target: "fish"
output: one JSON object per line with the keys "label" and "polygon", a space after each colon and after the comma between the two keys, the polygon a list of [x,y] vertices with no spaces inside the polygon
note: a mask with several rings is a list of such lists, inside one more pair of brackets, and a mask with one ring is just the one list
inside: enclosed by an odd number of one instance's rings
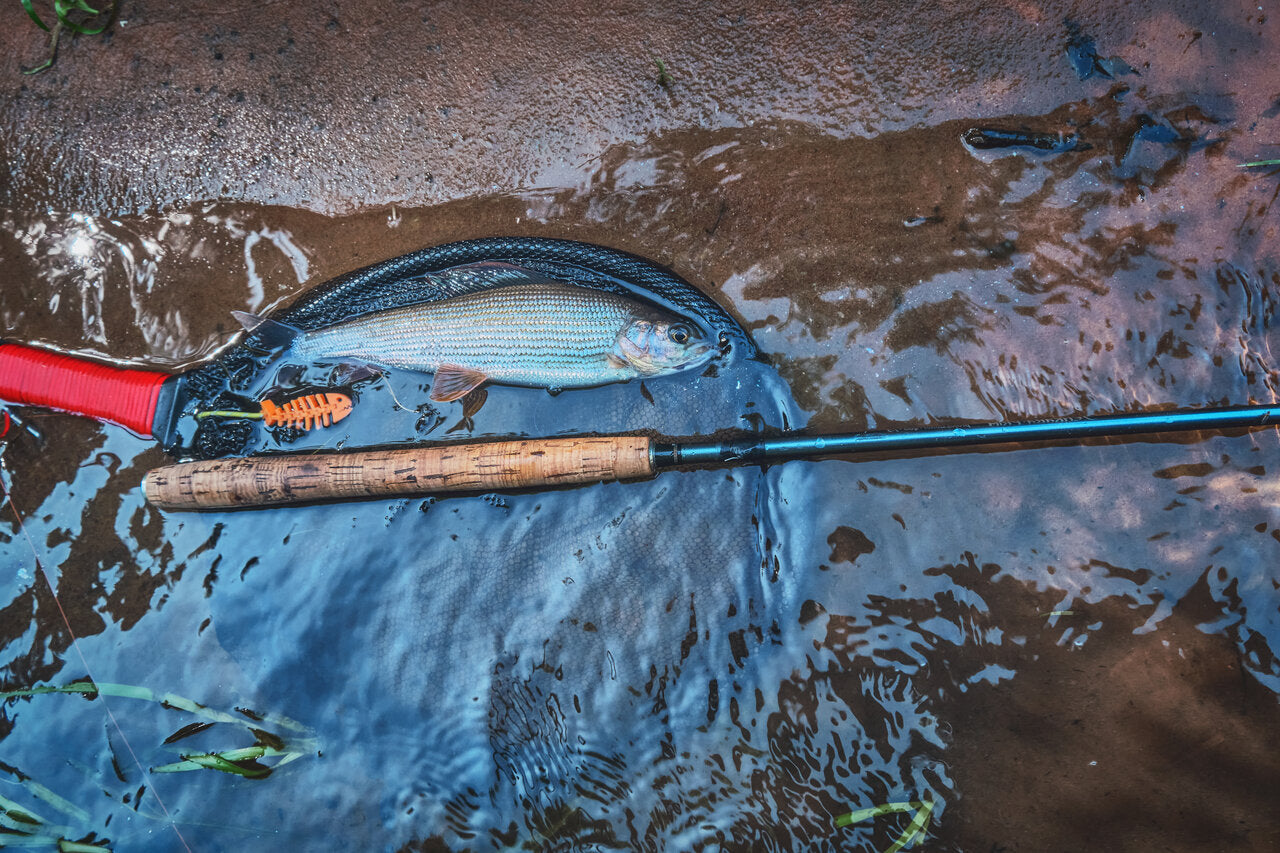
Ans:
{"label": "fish", "polygon": [[436,301],[382,310],[308,331],[243,312],[232,312],[246,329],[276,346],[287,346],[292,356],[309,361],[356,360],[370,365],[434,373],[429,399],[439,402],[456,401],[486,382],[558,390],[588,387],[674,373],[707,364],[717,351],[698,324],[642,300],[554,279],[507,263],[485,262],[453,268],[502,280],[503,284]]}

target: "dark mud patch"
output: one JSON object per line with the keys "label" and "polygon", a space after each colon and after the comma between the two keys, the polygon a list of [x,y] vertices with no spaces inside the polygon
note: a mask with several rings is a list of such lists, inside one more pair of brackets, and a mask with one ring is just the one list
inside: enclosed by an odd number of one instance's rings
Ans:
{"label": "dark mud patch", "polygon": [[[1017,678],[996,684],[977,684],[946,702],[953,731],[947,758],[961,796],[938,833],[939,841],[959,850],[1041,850],[1266,849],[1280,841],[1280,822],[1271,803],[1280,768],[1277,752],[1280,712],[1275,697],[1244,671],[1238,647],[1204,628],[1223,619],[1223,610],[1202,579],[1173,609],[1157,631],[1138,631],[1147,613],[1118,603],[1103,607],[1073,604],[1069,615],[1035,614],[1047,623],[1103,623],[1085,642],[1030,642],[1017,657]],[[994,613],[1024,596],[990,599]]]}

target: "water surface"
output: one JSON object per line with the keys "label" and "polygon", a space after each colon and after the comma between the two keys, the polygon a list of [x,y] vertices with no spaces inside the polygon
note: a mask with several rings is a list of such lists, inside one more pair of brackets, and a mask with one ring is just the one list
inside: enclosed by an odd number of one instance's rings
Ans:
{"label": "water surface", "polygon": [[[837,828],[836,816],[887,802],[934,802],[928,850],[1271,849],[1275,840],[1280,623],[1273,566],[1278,543],[1274,433],[1210,435],[666,474],[654,481],[547,492],[355,503],[243,513],[161,514],[143,503],[137,483],[165,454],[120,428],[26,410],[3,446],[3,481],[19,517],[1,520],[0,640],[6,689],[91,678],[172,692],[261,725],[299,756],[258,781],[215,771],[150,773],[182,752],[249,747],[259,735],[226,722],[166,745],[195,715],[136,699],[42,696],[9,702],[0,727],[1,796],[114,849],[837,849],[886,850],[908,824],[904,815]],[[81,195],[23,179],[0,216],[5,335],[164,370],[212,357],[236,333],[230,310],[269,311],[338,273],[427,245],[497,234],[573,237],[636,252],[673,268],[744,321],[766,357],[714,374],[561,393],[496,387],[471,422],[454,405],[423,413],[422,438],[644,429],[682,435],[734,428],[859,429],[1273,401],[1277,376],[1269,342],[1280,271],[1271,220],[1276,176],[1237,168],[1277,137],[1269,76],[1270,25],[1244,5],[1207,24],[1174,3],[1121,26],[1119,13],[1010,4],[990,19],[951,9],[934,49],[869,46],[876,17],[779,19],[765,27],[829,37],[780,41],[776,72],[733,39],[742,72],[711,87],[682,77],[660,122],[640,107],[565,130],[585,148],[581,161],[515,145],[510,164],[478,154],[484,181],[403,199],[376,185],[361,205],[341,168],[327,205],[307,200],[289,176],[245,171],[245,189],[186,184],[180,157],[156,180],[126,175],[142,198],[158,185],[161,210],[134,209],[90,179]],[[975,151],[961,137],[975,124],[1077,134],[1089,149]],[[386,386],[411,407],[425,402],[425,378],[398,375],[370,388],[360,405],[392,413]],[[1069,15],[1091,36],[1108,77],[1074,62]],[[69,815],[37,798],[31,779],[83,810]],[[312,443],[359,444],[358,423]],[[257,196],[265,180],[286,204]]]}

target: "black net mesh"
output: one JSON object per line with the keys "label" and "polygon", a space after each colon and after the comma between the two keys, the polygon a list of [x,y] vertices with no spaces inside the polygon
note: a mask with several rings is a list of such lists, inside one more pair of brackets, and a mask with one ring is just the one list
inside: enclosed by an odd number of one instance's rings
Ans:
{"label": "black net mesh", "polygon": [[[635,255],[581,242],[546,238],[498,237],[451,243],[414,252],[344,274],[311,290],[271,318],[307,330],[318,328],[377,311],[457,296],[460,284],[440,271],[484,261],[502,261],[594,288],[645,298],[700,324],[709,337],[722,343],[725,363],[756,356],[756,349],[744,329],[727,311],[671,271]],[[228,394],[250,396],[269,364],[263,353],[244,340],[223,351],[214,361],[185,373],[186,410],[216,408],[215,402]],[[243,454],[257,450],[244,426],[207,418],[194,436],[179,437],[172,451],[202,457]]]}

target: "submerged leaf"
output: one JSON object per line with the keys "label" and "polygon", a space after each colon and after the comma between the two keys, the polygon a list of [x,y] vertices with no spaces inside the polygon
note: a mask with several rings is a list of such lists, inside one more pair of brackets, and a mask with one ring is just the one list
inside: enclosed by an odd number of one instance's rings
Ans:
{"label": "submerged leaf", "polygon": [[907,802],[887,803],[854,811],[837,817],[835,823],[839,828],[881,816],[914,811],[920,807],[921,802]]}
{"label": "submerged leaf", "polygon": [[83,823],[89,823],[90,815],[86,810],[72,803],[43,785],[29,778],[24,780],[21,784],[28,789],[35,798],[44,802],[76,821]]}
{"label": "submerged leaf", "polygon": [[926,831],[930,821],[934,803],[927,800],[917,804],[919,807],[911,822],[904,830],[895,843],[886,849],[885,853],[896,853],[900,850],[913,845]]}
{"label": "submerged leaf", "polygon": [[0,795],[0,824],[4,823],[6,819],[28,825],[40,825],[44,823],[43,819],[16,803]]}
{"label": "submerged leaf", "polygon": [[910,812],[914,811],[913,819],[894,842],[883,853],[895,853],[913,845],[918,838],[924,834],[929,824],[934,806],[932,800],[889,803],[862,809],[838,816],[835,820],[836,827],[843,827],[866,820],[886,815]]}
{"label": "submerged leaf", "polygon": [[[92,832],[79,841],[68,840],[66,836],[73,831],[71,827],[55,825],[13,801],[0,795],[0,847],[8,848],[27,847],[49,849],[51,845],[60,851],[71,853],[112,853],[109,847],[90,842],[95,839]],[[6,768],[19,777],[18,782],[35,798],[43,801],[69,816],[82,825],[90,820],[88,812],[12,768]]]}
{"label": "submerged leaf", "polygon": [[253,779],[264,778],[272,773],[274,768],[260,763],[256,759],[270,757],[280,757],[277,767],[304,755],[300,752],[288,752],[259,745],[251,747],[229,750],[218,753],[202,753],[183,755],[181,761],[152,768],[152,772],[183,772],[200,769],[212,769]]}
{"label": "submerged leaf", "polygon": [[[145,687],[107,682],[77,682],[62,686],[50,685],[0,692],[0,700],[11,698],[57,693],[72,694],[82,694],[92,699],[100,695],[149,701],[170,709],[182,710],[215,722],[231,723],[254,731],[242,717],[211,709],[192,700],[170,693],[159,694]],[[307,727],[287,717],[272,715],[259,715],[256,719],[276,727],[304,733],[308,731]]]}
{"label": "submerged leaf", "polygon": [[57,845],[60,853],[111,853],[111,849],[101,845],[82,842],[75,842],[64,839],[59,839]]}
{"label": "submerged leaf", "polygon": [[250,731],[255,735],[256,741],[256,746],[262,746],[273,750],[284,751],[287,745],[283,739],[271,732],[251,727]]}
{"label": "submerged leaf", "polygon": [[212,727],[216,723],[210,722],[195,722],[181,728],[163,740],[163,744],[170,744],[182,739],[195,735]]}

